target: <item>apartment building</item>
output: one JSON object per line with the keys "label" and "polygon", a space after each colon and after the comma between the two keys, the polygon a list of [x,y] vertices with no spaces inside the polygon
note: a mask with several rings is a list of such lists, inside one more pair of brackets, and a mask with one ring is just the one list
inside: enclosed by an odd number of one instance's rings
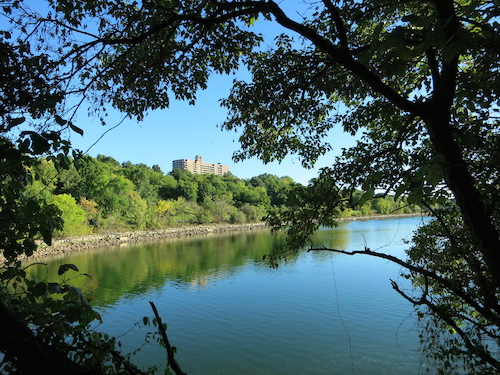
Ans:
{"label": "apartment building", "polygon": [[187,170],[193,173],[200,174],[207,174],[224,175],[229,172],[229,166],[220,164],[207,163],[202,161],[202,155],[196,155],[195,160],[185,159],[174,160],[172,164],[173,165],[173,169],[178,168],[183,170]]}

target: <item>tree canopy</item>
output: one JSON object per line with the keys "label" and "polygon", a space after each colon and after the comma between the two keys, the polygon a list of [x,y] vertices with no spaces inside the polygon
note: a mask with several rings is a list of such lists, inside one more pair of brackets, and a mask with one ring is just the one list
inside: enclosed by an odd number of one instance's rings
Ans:
{"label": "tree canopy", "polygon": [[[258,155],[264,162],[281,159],[290,152],[298,155],[304,166],[311,166],[332,147],[324,138],[337,123],[347,132],[361,134],[361,139],[312,181],[309,190],[299,191],[291,198],[297,205],[270,220],[276,227],[289,227],[290,238],[299,246],[320,225],[332,225],[340,207],[364,203],[373,197],[392,193],[429,208],[436,219],[417,233],[407,260],[393,260],[404,266],[421,296],[413,297],[393,286],[419,309],[432,355],[444,374],[456,366],[470,373],[495,373],[500,371],[499,342],[500,307],[498,301],[500,284],[499,187],[500,143],[498,121],[499,96],[500,8],[499,0],[430,0],[426,1],[328,0],[302,4],[251,0],[128,1],[114,0],[61,1],[47,0],[47,8],[32,9],[29,1],[15,1],[1,9],[13,28],[1,32],[2,62],[2,129],[3,135],[28,120],[38,125],[44,116],[48,116],[38,131],[21,132],[21,142],[15,147],[7,140],[10,152],[46,153],[61,146],[60,130],[82,131],[71,122],[74,109],[63,104],[91,102],[91,110],[105,119],[105,109],[108,104],[140,120],[146,111],[168,107],[172,98],[195,102],[197,92],[206,87],[210,74],[236,72],[243,64],[250,73],[250,80],[236,81],[230,94],[221,104],[229,110],[224,129],[241,129],[241,150],[234,155],[236,160]],[[267,23],[279,25],[283,34],[270,41],[258,29]],[[355,189],[362,188],[366,193],[354,199]],[[436,204],[449,206],[444,210],[435,210]]]}
{"label": "tree canopy", "polygon": [[[32,181],[28,183],[22,193],[33,198],[40,204],[53,204],[61,213],[64,226],[53,233],[58,237],[63,237],[124,230],[159,229],[181,225],[221,223],[240,224],[262,222],[270,211],[279,212],[288,209],[289,197],[295,191],[301,191],[307,188],[288,177],[280,177],[264,174],[245,180],[232,175],[194,174],[189,171],[175,169],[166,175],[144,164],[134,164],[129,161],[121,164],[112,157],[97,154],[97,158],[81,156],[73,160],[67,168],[58,171],[54,162],[46,158],[35,159],[30,169]],[[338,211],[338,216],[386,215],[396,213],[410,214],[423,211],[417,204],[409,205],[406,196],[395,199],[391,196],[369,199],[356,210],[346,208]],[[359,200],[364,193],[358,190],[353,193],[353,200]]]}

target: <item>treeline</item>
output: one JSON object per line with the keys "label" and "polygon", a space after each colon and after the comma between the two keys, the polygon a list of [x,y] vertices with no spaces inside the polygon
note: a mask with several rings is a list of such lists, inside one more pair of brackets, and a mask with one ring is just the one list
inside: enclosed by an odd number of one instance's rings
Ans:
{"label": "treeline", "polygon": [[[233,223],[237,224],[261,221],[271,208],[277,209],[286,206],[288,193],[294,189],[307,189],[288,177],[278,177],[267,173],[245,180],[230,174],[223,176],[204,174],[197,174],[177,169],[165,175],[157,165],[150,167],[144,164],[121,163],[110,157],[99,155],[95,158],[86,155],[77,159],[66,169],[58,171],[50,160],[41,159],[33,169],[33,179],[25,194],[54,205],[61,211],[65,226],[58,234],[64,236],[79,235],[108,230],[124,230],[155,229],[192,224]],[[395,201],[391,196],[371,200],[355,210],[349,208],[342,211],[341,216],[359,216],[364,215],[415,212],[419,207],[406,205],[404,200]]]}

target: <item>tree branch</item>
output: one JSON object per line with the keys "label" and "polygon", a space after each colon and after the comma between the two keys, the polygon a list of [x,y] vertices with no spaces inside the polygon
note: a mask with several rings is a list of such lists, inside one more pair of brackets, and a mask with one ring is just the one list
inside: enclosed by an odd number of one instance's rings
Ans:
{"label": "tree branch", "polygon": [[340,45],[346,54],[349,52],[349,48],[346,31],[344,23],[340,15],[338,10],[330,0],[322,0],[326,8],[329,12],[333,19],[336,27],[338,36],[340,41]]}
{"label": "tree branch", "polygon": [[430,69],[433,82],[433,88],[435,89],[440,86],[440,77],[439,66],[436,57],[436,53],[434,49],[433,48],[429,48],[426,52],[428,63]]}
{"label": "tree branch", "polygon": [[314,46],[328,55],[334,63],[340,64],[352,74],[358,77],[367,84],[374,91],[380,94],[399,108],[405,111],[418,115],[424,115],[424,107],[419,103],[415,103],[403,97],[395,90],[383,82],[379,76],[367,68],[343,49],[336,46],[312,29],[295,21],[291,20],[277,4],[273,1],[269,1],[263,4],[262,9],[266,8],[276,19],[279,24],[288,29],[296,32],[311,42]]}
{"label": "tree branch", "polygon": [[424,276],[437,281],[444,287],[475,309],[475,310],[488,319],[497,323],[500,324],[497,316],[488,309],[482,306],[470,296],[467,292],[455,285],[450,281],[437,274],[422,267],[416,266],[402,260],[394,256],[388,254],[376,252],[369,249],[349,251],[324,247],[322,248],[315,248],[311,247],[307,251],[329,251],[349,255],[364,254],[388,260],[401,266],[409,270],[420,274]]}
{"label": "tree branch", "polygon": [[150,300],[150,304],[152,308],[158,323],[158,327],[166,348],[167,352],[168,364],[172,369],[176,375],[185,375],[187,374],[181,370],[180,366],[175,358],[175,352],[169,341],[166,331],[164,327],[160,316],[154,303]]}
{"label": "tree branch", "polygon": [[416,299],[412,298],[402,291],[399,287],[396,282],[391,279],[390,278],[391,285],[396,292],[397,292],[404,298],[414,305],[421,305],[426,303],[428,294],[429,287],[428,280],[427,276],[424,276],[425,282],[425,286],[424,291],[419,299]]}
{"label": "tree branch", "polygon": [[[456,53],[449,59],[443,58],[439,84],[435,89],[433,93],[433,100],[442,103],[441,110],[447,110],[449,118],[449,112],[455,95],[456,85],[456,77],[458,70],[458,53]],[[446,43],[445,48],[457,39],[457,36],[460,26],[457,16],[455,12],[454,5],[452,0],[432,0],[436,8],[440,22],[444,29]]]}

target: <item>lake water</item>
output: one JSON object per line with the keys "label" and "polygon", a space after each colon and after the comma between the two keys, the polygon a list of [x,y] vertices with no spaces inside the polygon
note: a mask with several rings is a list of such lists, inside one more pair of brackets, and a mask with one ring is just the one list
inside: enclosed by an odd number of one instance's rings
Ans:
{"label": "lake water", "polygon": [[[92,279],[82,276],[74,278],[71,282],[93,297],[93,303],[103,316],[104,322],[98,329],[120,337],[125,351],[132,351],[142,346],[146,329],[135,324],[145,316],[154,317],[148,301],[154,301],[168,329],[169,340],[178,348],[177,359],[188,375],[233,374],[343,374],[425,374],[425,360],[419,350],[419,341],[413,307],[392,289],[389,278],[408,286],[408,282],[400,277],[400,267],[387,261],[363,255],[352,256],[323,252],[304,252],[282,264],[278,269],[272,269],[261,259],[272,247],[283,242],[283,236],[272,236],[266,229],[248,232],[169,240],[133,246],[119,247],[51,259],[47,267],[29,268],[37,276],[57,281],[57,267],[62,263],[73,263],[82,271],[92,275]],[[409,240],[416,227],[422,224],[422,217],[341,223],[337,228],[320,230],[314,240],[330,247],[351,250],[367,247],[404,257],[405,240]],[[153,343],[145,346],[135,358],[135,362],[148,366],[157,365],[162,373],[165,356],[164,350]]]}

